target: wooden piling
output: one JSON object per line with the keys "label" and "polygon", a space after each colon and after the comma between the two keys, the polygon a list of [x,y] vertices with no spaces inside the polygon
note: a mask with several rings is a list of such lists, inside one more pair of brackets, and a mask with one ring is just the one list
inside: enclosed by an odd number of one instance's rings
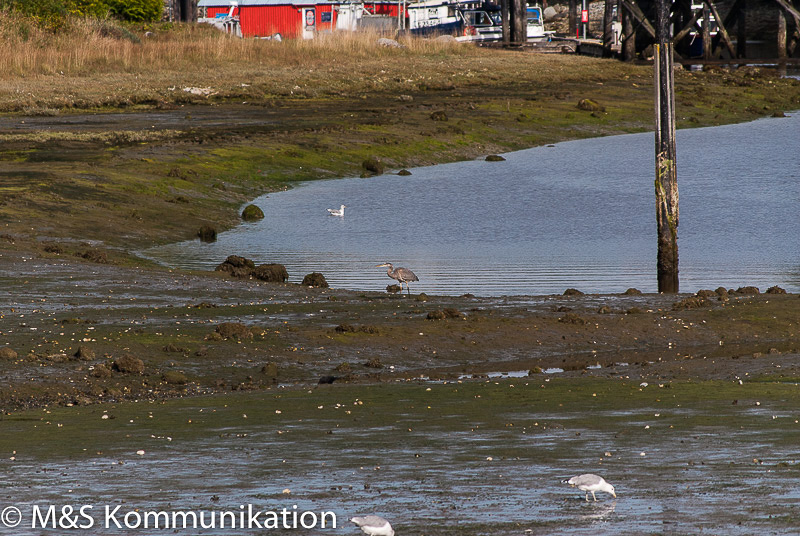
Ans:
{"label": "wooden piling", "polygon": [[510,19],[509,6],[509,0],[501,0],[501,7],[502,27],[503,41],[504,45],[508,45],[511,41]]}
{"label": "wooden piling", "polygon": [[577,36],[577,0],[569,0],[568,8],[569,6],[568,17],[569,26],[568,30],[570,37]]}
{"label": "wooden piling", "polygon": [[611,57],[613,54],[612,47],[614,38],[613,31],[613,9],[616,4],[616,0],[605,0],[604,7],[603,30],[603,53],[605,57]]}
{"label": "wooden piling", "polygon": [[787,29],[786,16],[783,10],[779,8],[778,15],[777,47],[777,51],[778,59],[787,59]]}
{"label": "wooden piling", "polygon": [[747,54],[746,47],[746,22],[747,4],[746,0],[739,0],[738,4],[737,21],[737,58],[745,58]]}
{"label": "wooden piling", "polygon": [[622,18],[622,57],[623,61],[634,61],[636,58],[636,33],[633,16],[623,0],[619,0],[618,11]]}
{"label": "wooden piling", "polygon": [[710,32],[710,12],[707,6],[703,4],[702,12],[703,10],[702,29],[703,58],[707,60],[712,58],[712,42]]}
{"label": "wooden piling", "polygon": [[655,154],[656,158],[655,187],[658,246],[657,257],[657,268],[658,290],[663,293],[677,293],[679,289],[677,232],[679,211],[678,206],[678,190],[676,161],[673,45],[670,33],[670,0],[656,0],[656,42],[654,46],[655,125]]}

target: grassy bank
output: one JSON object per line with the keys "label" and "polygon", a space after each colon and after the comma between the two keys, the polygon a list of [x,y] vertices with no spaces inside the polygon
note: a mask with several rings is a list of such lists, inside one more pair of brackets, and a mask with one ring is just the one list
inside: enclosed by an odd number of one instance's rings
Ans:
{"label": "grassy bank", "polygon": [[[275,42],[233,39],[207,28],[188,26],[141,28],[134,34],[99,21],[75,23],[71,34],[35,34],[24,40],[7,35],[11,53],[0,59],[0,107],[10,115],[0,120],[1,159],[4,165],[0,218],[6,244],[43,249],[42,242],[62,241],[56,250],[81,253],[69,240],[96,240],[114,260],[131,249],[192,237],[204,223],[223,229],[235,225],[241,203],[264,192],[284,188],[293,181],[362,174],[364,160],[376,158],[386,170],[464,159],[570,139],[650,130],[652,121],[652,68],[584,57],[480,49],[470,45],[426,40],[406,40],[400,48],[377,46],[375,36],[332,35],[319,40]],[[679,72],[676,77],[678,121],[681,128],[750,120],[800,107],[800,82],[782,79],[769,70],[743,69],[737,71]],[[582,98],[596,101],[597,108],[579,107]],[[47,215],[59,213],[57,226]]]}

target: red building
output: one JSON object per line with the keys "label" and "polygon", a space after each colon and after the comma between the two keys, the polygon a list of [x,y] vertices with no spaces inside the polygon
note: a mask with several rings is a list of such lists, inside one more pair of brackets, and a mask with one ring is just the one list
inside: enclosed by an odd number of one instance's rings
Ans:
{"label": "red building", "polygon": [[[199,19],[206,22],[215,18],[221,19],[230,14],[238,18],[241,37],[268,37],[279,33],[282,38],[311,38],[315,32],[327,32],[335,29],[338,15],[336,7],[344,3],[318,0],[200,0],[198,4]],[[398,3],[378,2],[364,4],[365,9],[373,15],[381,15],[398,16]]]}

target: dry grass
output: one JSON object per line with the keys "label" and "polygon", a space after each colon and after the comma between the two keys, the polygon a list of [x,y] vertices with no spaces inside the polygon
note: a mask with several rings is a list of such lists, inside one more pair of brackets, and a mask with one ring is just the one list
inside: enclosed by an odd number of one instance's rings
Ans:
{"label": "dry grass", "polygon": [[[0,56],[0,110],[5,112],[113,107],[162,103],[200,103],[212,98],[253,102],[279,97],[298,98],[349,98],[378,93],[402,94],[422,89],[447,89],[483,84],[548,84],[574,77],[614,77],[620,68],[615,61],[600,69],[596,60],[535,55],[527,53],[485,49],[449,40],[401,38],[402,47],[379,46],[380,34],[335,32],[312,40],[286,40],[281,42],[233,38],[206,25],[179,25],[155,26],[147,37],[143,27],[132,32],[110,21],[79,19],[70,21],[67,30],[55,34],[39,30],[27,20],[7,14],[0,16],[0,39],[8,52]],[[184,88],[210,88],[207,94],[198,95],[185,92]]]}
{"label": "dry grass", "polygon": [[113,72],[150,73],[154,70],[190,71],[202,66],[211,69],[236,64],[257,64],[267,68],[303,65],[312,67],[333,62],[371,60],[396,56],[475,53],[475,48],[450,41],[405,39],[401,49],[376,45],[381,34],[338,32],[311,40],[288,40],[281,42],[234,38],[208,27],[183,25],[171,26],[169,31],[156,31],[146,38],[143,31],[137,35],[108,20],[76,19],[70,21],[67,30],[55,34],[38,28],[25,18],[5,12],[0,27],[0,38],[7,52],[0,56],[0,74],[3,78],[42,75],[86,76]]}

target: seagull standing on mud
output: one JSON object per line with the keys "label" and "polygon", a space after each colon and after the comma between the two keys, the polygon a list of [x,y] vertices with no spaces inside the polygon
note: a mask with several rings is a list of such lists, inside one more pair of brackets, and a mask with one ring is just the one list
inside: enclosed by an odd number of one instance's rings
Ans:
{"label": "seagull standing on mud", "polygon": [[334,209],[328,208],[327,211],[328,211],[330,216],[336,216],[343,217],[345,213],[345,211],[346,205],[342,204],[339,209]]}
{"label": "seagull standing on mud", "polygon": [[369,515],[361,517],[354,517],[349,520],[359,526],[364,533],[370,536],[394,536],[395,533],[389,522],[385,519],[376,515]]}
{"label": "seagull standing on mud", "polygon": [[581,474],[583,475],[576,476],[562,482],[577,488],[582,491],[586,492],[586,501],[589,502],[588,495],[591,492],[595,502],[597,501],[595,493],[601,491],[611,494],[615,499],[616,496],[614,487],[599,476],[594,474]]}
{"label": "seagull standing on mud", "polygon": [[401,292],[403,283],[405,283],[409,294],[410,294],[410,288],[408,284],[411,281],[419,281],[418,277],[409,269],[401,267],[394,269],[392,263],[384,263],[374,266],[377,267],[387,267],[387,275],[401,283]]}

